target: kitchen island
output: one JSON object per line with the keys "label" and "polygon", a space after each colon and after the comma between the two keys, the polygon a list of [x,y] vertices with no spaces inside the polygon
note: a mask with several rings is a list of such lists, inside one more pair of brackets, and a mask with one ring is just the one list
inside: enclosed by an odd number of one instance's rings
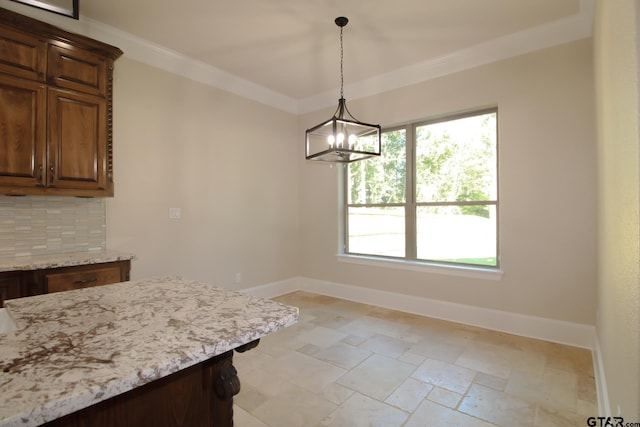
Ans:
{"label": "kitchen island", "polygon": [[6,308],[16,324],[17,330],[0,336],[0,426],[73,425],[232,425],[232,396],[239,391],[239,382],[232,364],[233,350],[243,351],[255,346],[260,338],[296,322],[299,314],[296,308],[179,277],[163,277],[6,301]]}

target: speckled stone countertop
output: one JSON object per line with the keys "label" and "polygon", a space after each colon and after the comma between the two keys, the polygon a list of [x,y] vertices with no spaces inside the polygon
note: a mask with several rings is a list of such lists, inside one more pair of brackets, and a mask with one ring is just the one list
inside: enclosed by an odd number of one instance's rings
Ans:
{"label": "speckled stone countertop", "polygon": [[297,308],[179,277],[162,277],[24,298],[7,301],[6,306],[19,330],[0,336],[0,426],[35,426],[71,413],[206,360],[295,323],[299,317]]}
{"label": "speckled stone countertop", "polygon": [[63,267],[92,264],[126,260],[130,260],[136,257],[132,254],[118,251],[106,250],[108,251],[74,253],[50,255],[24,256],[9,258],[0,258],[0,272],[23,270],[35,270],[49,268]]}

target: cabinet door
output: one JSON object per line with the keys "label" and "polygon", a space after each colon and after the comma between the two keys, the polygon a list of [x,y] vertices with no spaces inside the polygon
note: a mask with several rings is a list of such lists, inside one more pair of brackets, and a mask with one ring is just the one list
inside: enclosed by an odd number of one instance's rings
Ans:
{"label": "cabinet door", "polygon": [[60,88],[65,88],[97,95],[106,96],[108,74],[107,76],[108,61],[105,57],[97,55],[85,50],[74,47],[67,48],[55,45],[49,45],[48,57],[47,82]]}
{"label": "cabinet door", "polygon": [[49,133],[48,176],[48,186],[61,189],[93,190],[97,193],[86,194],[95,196],[104,195],[97,192],[107,190],[106,157],[107,121],[106,100],[102,97],[75,92],[49,88],[48,101]]}
{"label": "cabinet door", "polygon": [[43,84],[0,74],[0,186],[5,194],[22,193],[19,187],[35,187],[44,185],[44,181],[46,133],[46,88]]}
{"label": "cabinet door", "polygon": [[45,78],[46,58],[46,43],[33,36],[19,32],[8,28],[0,27],[0,72],[14,75],[15,76],[43,82]]}
{"label": "cabinet door", "polygon": [[17,298],[25,296],[23,293],[21,278],[21,274],[18,272],[10,272],[6,273],[0,273],[0,307],[4,307],[4,302],[5,300]]}
{"label": "cabinet door", "polygon": [[95,286],[117,283],[121,281],[121,268],[118,266],[108,266],[110,267],[89,268],[85,270],[56,273],[49,273],[45,274],[45,282],[48,293],[72,290]]}

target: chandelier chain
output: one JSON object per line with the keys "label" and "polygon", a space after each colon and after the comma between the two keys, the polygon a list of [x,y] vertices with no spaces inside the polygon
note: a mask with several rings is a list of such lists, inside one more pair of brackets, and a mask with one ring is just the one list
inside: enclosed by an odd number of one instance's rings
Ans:
{"label": "chandelier chain", "polygon": [[340,27],[340,97],[344,99],[343,88],[344,77],[343,72],[343,27]]}

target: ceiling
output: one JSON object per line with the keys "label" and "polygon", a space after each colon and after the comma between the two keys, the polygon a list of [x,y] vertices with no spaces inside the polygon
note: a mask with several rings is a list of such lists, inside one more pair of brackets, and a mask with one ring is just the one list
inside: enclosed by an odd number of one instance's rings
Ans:
{"label": "ceiling", "polygon": [[[175,63],[161,66],[211,84],[224,87],[288,111],[300,113],[335,104],[339,96],[340,68],[339,29],[333,21],[338,16],[348,16],[349,23],[344,30],[344,67],[345,99],[353,99],[522,53],[590,36],[593,0],[249,0],[222,1],[210,0],[80,0],[80,21],[56,16],[54,23],[112,41],[131,57],[157,65],[163,55]],[[0,6],[23,12],[31,8],[4,0],[0,0]]]}

